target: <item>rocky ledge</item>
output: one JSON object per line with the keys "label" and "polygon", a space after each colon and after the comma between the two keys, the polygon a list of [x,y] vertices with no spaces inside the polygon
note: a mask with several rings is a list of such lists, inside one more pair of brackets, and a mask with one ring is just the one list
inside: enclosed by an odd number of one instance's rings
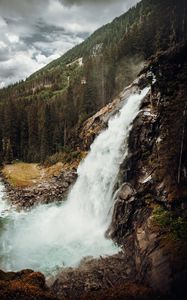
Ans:
{"label": "rocky ledge", "polygon": [[[156,295],[148,286],[140,285],[136,279],[136,274],[133,273],[133,269],[129,268],[129,264],[123,252],[120,252],[119,254],[108,257],[97,259],[91,259],[89,258],[82,261],[79,267],[75,269],[71,268],[64,269],[62,273],[52,280],[49,280],[48,284],[50,284],[52,292],[62,300],[69,299],[73,300],[84,299],[104,299],[134,299],[138,300],[142,299],[158,299],[158,294]],[[160,293],[159,300],[162,297]]]}
{"label": "rocky ledge", "polygon": [[76,169],[71,170],[62,171],[60,175],[54,176],[35,185],[28,187],[23,188],[15,187],[11,186],[4,178],[4,182],[6,187],[6,198],[10,201],[12,205],[16,206],[16,208],[20,209],[25,208],[27,209],[39,204],[46,204],[54,202],[59,202],[63,201],[67,194],[69,189],[77,177]]}
{"label": "rocky ledge", "polygon": [[47,286],[45,281],[45,277],[40,273],[36,272],[34,272],[31,270],[23,270],[19,272],[15,273],[16,272],[10,272],[6,273],[0,270],[0,299],[3,300],[57,300],[57,297],[52,294],[52,293]]}

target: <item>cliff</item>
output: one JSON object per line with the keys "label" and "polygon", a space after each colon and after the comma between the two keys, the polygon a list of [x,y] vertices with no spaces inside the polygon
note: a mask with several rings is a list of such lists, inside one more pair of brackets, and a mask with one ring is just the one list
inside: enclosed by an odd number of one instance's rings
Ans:
{"label": "cliff", "polygon": [[181,47],[173,49],[156,57],[146,70],[155,74],[157,80],[152,86],[150,97],[144,101],[141,112],[135,121],[129,140],[129,154],[121,167],[119,183],[120,188],[116,200],[110,235],[119,243],[124,245],[125,253],[129,253],[129,259],[134,259],[133,263],[137,271],[138,278],[146,282],[155,289],[165,292],[169,292],[182,300],[185,293],[185,285],[187,273],[186,239],[187,235],[186,202],[186,158],[185,154],[187,145],[186,116],[186,69],[187,65],[186,58],[186,44]]}
{"label": "cliff", "polygon": [[[187,65],[186,58],[186,45],[181,45],[153,58],[150,63],[141,73],[138,84],[141,88],[153,81],[149,95],[144,99],[141,110],[134,123],[129,139],[129,147],[128,156],[122,164],[119,175],[112,222],[107,234],[122,246],[123,254],[98,261],[92,260],[82,264],[77,270],[65,270],[52,284],[53,291],[62,297],[80,299],[85,294],[96,299],[104,299],[104,295],[110,295],[111,299],[119,299],[130,296],[126,294],[128,288],[122,285],[129,282],[135,282],[148,287],[155,291],[157,296],[172,299],[186,299],[187,259],[186,251],[187,233],[186,204],[185,196],[186,188],[186,163],[185,150],[187,145],[186,122],[186,69]],[[94,130],[86,130],[90,141],[90,131],[94,136],[105,126],[103,122],[111,112],[110,107],[106,107],[91,119],[86,122],[85,126]],[[121,102],[116,100],[110,105],[115,109],[115,104]],[[141,299],[141,295],[136,295],[135,299]],[[100,126],[98,131],[98,123],[100,119]],[[82,146],[87,147],[89,143]]]}

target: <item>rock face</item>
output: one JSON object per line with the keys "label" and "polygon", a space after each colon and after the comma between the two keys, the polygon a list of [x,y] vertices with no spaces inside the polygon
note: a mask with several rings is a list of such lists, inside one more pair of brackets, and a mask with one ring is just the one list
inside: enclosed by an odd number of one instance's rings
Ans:
{"label": "rock face", "polygon": [[64,270],[53,283],[51,288],[54,293],[61,299],[123,299],[158,299],[155,295],[151,289],[145,286],[133,283],[135,280],[132,267],[130,270],[128,262],[125,255],[122,252],[118,254],[111,257],[106,258],[94,259],[88,259],[84,261],[80,264],[79,268],[75,269],[69,268]]}
{"label": "rock face", "polygon": [[[186,237],[177,241],[171,237],[172,231],[164,230],[154,225],[154,210],[156,206],[160,205],[167,211],[178,216],[185,225],[186,220],[181,217],[187,213],[184,205],[187,179],[185,171],[187,166],[185,151],[187,146],[186,114],[187,96],[185,87],[187,76],[186,78],[187,63],[186,59],[187,47],[183,46],[182,48],[173,50],[169,53],[164,53],[153,62],[146,70],[146,72],[153,72],[156,76],[157,80],[152,86],[150,97],[145,100],[142,105],[142,110],[136,119],[129,140],[129,153],[121,167],[118,186],[120,186],[116,199],[114,210],[112,223],[107,234],[121,245],[136,271],[136,279],[146,283],[154,289],[166,293],[170,293],[178,299],[185,299],[186,295],[186,290],[185,283],[187,279],[187,264]],[[182,259],[180,256],[182,252]]]}
{"label": "rock face", "polygon": [[137,85],[136,81],[132,83],[132,85],[126,88],[120,93],[119,97],[116,98],[110,103],[104,107],[91,117],[89,119],[85,121],[81,127],[77,129],[77,132],[78,140],[75,136],[73,139],[78,142],[78,147],[80,147],[82,151],[88,151],[95,138],[100,132],[106,128],[109,120],[111,116],[115,115],[122,107],[124,103],[125,99],[129,97],[131,93],[135,92],[137,89]]}
{"label": "rock face", "polygon": [[0,270],[0,299],[3,300],[57,300],[57,297],[52,294],[49,290],[46,285],[44,276],[40,273],[33,272],[32,270],[23,270],[19,272],[16,273],[12,272],[6,273]]}
{"label": "rock face", "polygon": [[[186,206],[187,162],[185,154],[187,150],[187,128],[186,115],[187,95],[186,91],[187,73],[187,45],[180,45],[169,52],[161,53],[151,61],[147,68],[143,70],[141,78],[138,83],[141,88],[151,82],[151,92],[143,101],[141,111],[134,122],[129,139],[129,148],[128,155],[122,164],[120,169],[118,181],[116,185],[115,203],[111,225],[106,234],[122,247],[123,253],[109,258],[87,262],[76,269],[69,269],[59,275],[52,284],[52,290],[63,298],[68,299],[103,299],[108,295],[108,299],[139,299],[140,295],[133,296],[125,294],[126,289],[123,285],[129,282],[149,286],[157,295],[162,294],[165,299],[186,299],[187,265],[187,247],[185,223]],[[96,133],[104,126],[104,115],[100,114],[94,126],[94,120],[89,120],[87,124],[89,128],[97,128]],[[158,207],[163,209],[165,217],[169,213],[170,220],[162,219],[163,224],[155,221],[155,211]],[[181,228],[179,224],[183,224],[183,235],[175,236],[176,224]],[[175,226],[169,224],[174,214]],[[86,149],[89,145],[91,138],[83,145]],[[147,299],[154,299],[153,295]]]}

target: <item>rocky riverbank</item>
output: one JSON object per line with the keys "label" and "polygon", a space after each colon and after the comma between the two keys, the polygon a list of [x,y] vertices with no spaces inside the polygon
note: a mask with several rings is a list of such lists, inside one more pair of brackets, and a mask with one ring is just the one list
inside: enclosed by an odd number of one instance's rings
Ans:
{"label": "rocky riverbank", "polygon": [[46,204],[54,202],[60,202],[64,200],[71,186],[77,178],[77,174],[76,169],[71,170],[65,170],[60,173],[60,175],[55,175],[47,179],[45,179],[38,183],[31,186],[25,187],[14,187],[4,178],[4,182],[6,189],[6,196],[7,200],[18,209],[22,209],[22,208],[26,209],[30,208],[39,204]]}

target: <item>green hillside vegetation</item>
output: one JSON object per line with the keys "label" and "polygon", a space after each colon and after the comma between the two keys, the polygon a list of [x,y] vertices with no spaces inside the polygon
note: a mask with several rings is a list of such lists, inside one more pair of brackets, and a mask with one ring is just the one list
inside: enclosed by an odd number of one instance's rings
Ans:
{"label": "green hillside vegetation", "polygon": [[[147,60],[158,52],[183,42],[186,38],[187,27],[186,18],[186,1],[168,0],[143,0],[127,12],[110,23],[104,26],[91,35],[88,39],[42,69],[32,75],[26,80],[0,90],[0,161],[9,161],[18,159],[30,162],[44,162],[46,158],[66,148],[73,132],[86,119],[107,103],[136,77]],[[76,60],[82,58],[82,64]]]}

